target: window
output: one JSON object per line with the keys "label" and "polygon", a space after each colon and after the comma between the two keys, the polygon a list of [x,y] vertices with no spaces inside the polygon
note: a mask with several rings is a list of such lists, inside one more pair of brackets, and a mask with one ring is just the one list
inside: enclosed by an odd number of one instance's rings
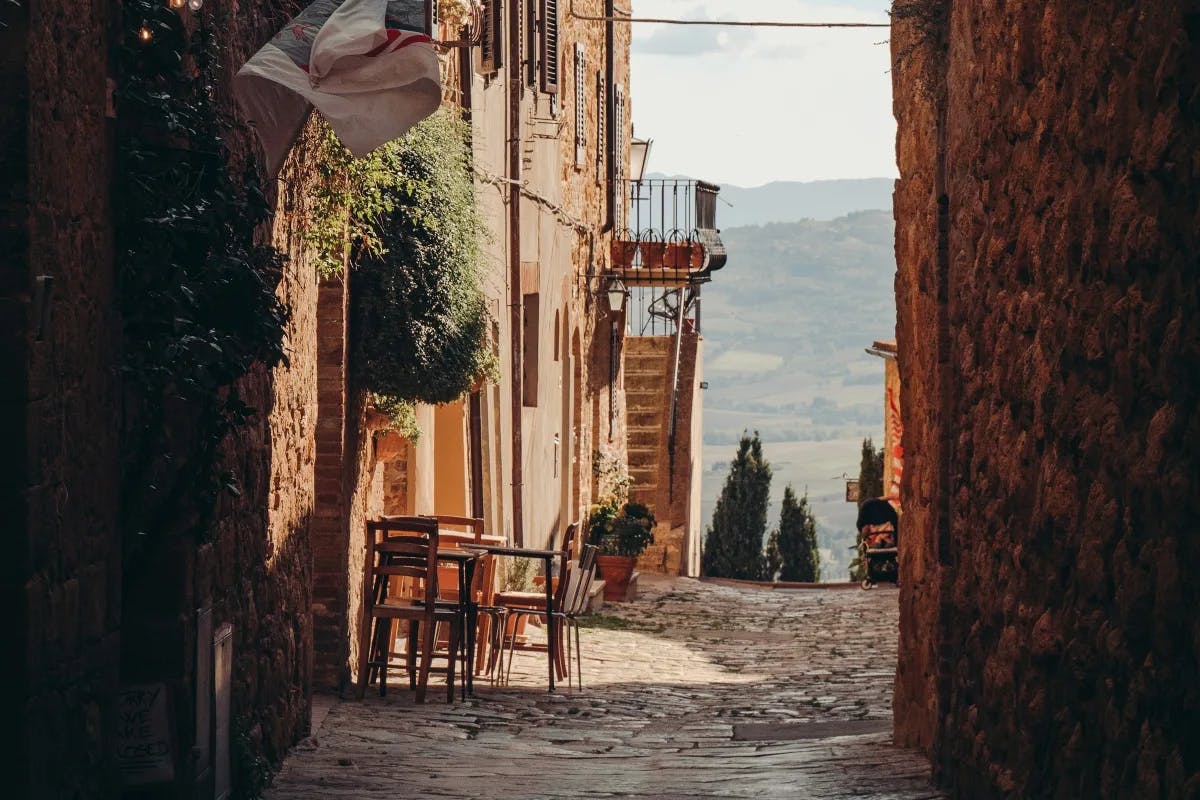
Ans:
{"label": "window", "polygon": [[584,45],[578,41],[575,45],[574,64],[574,113],[575,167],[580,168],[584,165],[586,157],[586,144],[585,93],[586,57]]}
{"label": "window", "polygon": [[[541,34],[540,38],[541,78],[541,87],[544,92],[552,94],[558,92],[559,76],[559,33],[558,0],[541,0]],[[579,52],[579,45],[577,45],[577,55]]]}
{"label": "window", "polygon": [[625,215],[624,170],[625,166],[623,146],[627,124],[625,87],[619,83],[613,86],[613,135],[609,145],[609,155],[611,167],[612,183],[610,188],[613,226],[616,231],[624,230],[626,224]]}
{"label": "window", "polygon": [[481,69],[483,73],[493,73],[502,66],[502,39],[503,19],[502,0],[482,0],[482,9],[481,18],[482,26],[480,39]]}
{"label": "window", "polygon": [[523,342],[522,397],[524,406],[535,408],[538,404],[538,393],[539,353],[540,341],[539,337],[540,297],[538,293],[523,294]]}

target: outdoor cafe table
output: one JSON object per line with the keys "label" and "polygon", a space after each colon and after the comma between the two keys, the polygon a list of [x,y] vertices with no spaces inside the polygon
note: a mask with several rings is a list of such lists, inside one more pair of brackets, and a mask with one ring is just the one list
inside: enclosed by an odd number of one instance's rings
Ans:
{"label": "outdoor cafe table", "polygon": [[[439,546],[437,552],[438,561],[454,563],[458,568],[458,606],[465,619],[466,630],[462,645],[465,649],[465,664],[462,679],[462,690],[464,699],[469,694],[473,694],[473,683],[475,640],[475,629],[478,613],[471,588],[473,584],[474,574],[478,562],[486,553],[479,547],[468,548],[456,544],[445,546]],[[452,659],[457,657],[458,653],[450,655]]]}
{"label": "outdoor cafe table", "polygon": [[474,545],[473,549],[481,550],[494,555],[540,559],[545,564],[545,589],[549,692],[555,692],[555,658],[557,639],[557,634],[553,619],[554,614],[551,576],[553,559],[563,557],[563,552],[556,550],[544,550],[515,547],[484,545]]}

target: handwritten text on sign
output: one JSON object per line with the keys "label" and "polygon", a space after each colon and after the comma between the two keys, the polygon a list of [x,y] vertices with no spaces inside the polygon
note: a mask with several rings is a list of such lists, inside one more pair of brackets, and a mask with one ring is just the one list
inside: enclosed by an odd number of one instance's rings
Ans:
{"label": "handwritten text on sign", "polygon": [[168,692],[164,683],[124,687],[118,694],[117,713],[116,754],[125,785],[132,786],[169,782],[174,779],[174,749],[168,709]]}

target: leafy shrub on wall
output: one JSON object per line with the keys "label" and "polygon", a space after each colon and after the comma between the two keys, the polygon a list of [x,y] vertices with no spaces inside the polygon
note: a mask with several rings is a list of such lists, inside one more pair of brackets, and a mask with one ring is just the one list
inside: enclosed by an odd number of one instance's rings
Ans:
{"label": "leafy shrub on wall", "polygon": [[388,176],[371,236],[361,240],[351,281],[353,354],[352,371],[356,384],[379,396],[412,402],[443,403],[459,399],[481,379],[494,375],[497,366],[487,338],[491,321],[480,286],[479,259],[484,229],[477,210],[467,124],[445,108],[376,153]]}

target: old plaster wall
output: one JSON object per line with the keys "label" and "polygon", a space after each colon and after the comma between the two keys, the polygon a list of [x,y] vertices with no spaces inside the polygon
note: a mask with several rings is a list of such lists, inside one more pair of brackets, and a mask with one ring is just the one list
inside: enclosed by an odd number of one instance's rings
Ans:
{"label": "old plaster wall", "polygon": [[1200,587],[1186,575],[1200,553],[1193,530],[1200,498],[1200,318],[1195,255],[1199,246],[1200,18],[1194,4],[1171,0],[1153,4],[1063,1],[1039,4],[910,3],[893,38],[901,179],[897,187],[898,331],[905,420],[904,535],[901,648],[896,701],[897,738],[932,747],[939,778],[963,797],[1188,797],[1200,790],[1200,686],[1200,630],[1194,622]]}
{"label": "old plaster wall", "polygon": [[[484,288],[493,317],[501,381],[483,392],[484,505],[489,530],[512,534],[512,409],[508,387],[515,368],[511,358],[510,281],[508,110],[510,69],[520,69],[521,204],[520,264],[523,310],[536,336],[523,341],[524,359],[536,375],[537,387],[521,407],[523,543],[535,547],[556,543],[564,526],[581,517],[592,494],[592,454],[603,444],[624,456],[624,400],[620,385],[620,343],[617,350],[617,373],[610,374],[612,321],[595,275],[605,270],[608,250],[607,210],[609,146],[607,84],[614,80],[628,88],[628,26],[615,26],[613,75],[605,64],[606,24],[575,19],[559,6],[558,92],[543,92],[536,30],[527,30],[515,48],[506,23],[502,33],[505,66],[493,73],[482,73],[477,55],[471,89],[471,119],[481,215],[491,234],[484,253]],[[410,466],[410,496],[426,467],[419,447]],[[604,0],[581,0],[575,5],[580,13],[602,15]],[[584,78],[577,90],[575,78],[576,42],[584,45]],[[626,123],[615,158],[627,164],[629,127]],[[581,97],[584,121],[577,140],[576,97]]]}

